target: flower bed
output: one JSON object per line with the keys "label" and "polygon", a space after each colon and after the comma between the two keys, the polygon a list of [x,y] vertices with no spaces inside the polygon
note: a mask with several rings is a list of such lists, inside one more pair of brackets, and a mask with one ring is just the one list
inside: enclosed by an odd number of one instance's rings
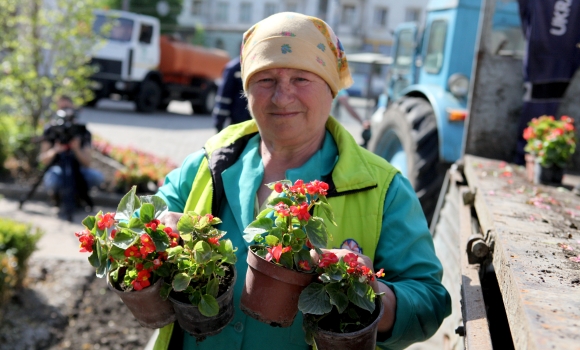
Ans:
{"label": "flower bed", "polygon": [[100,153],[115,160],[123,165],[124,169],[117,169],[114,176],[114,187],[119,192],[125,193],[133,186],[137,186],[138,192],[143,193],[156,191],[157,187],[163,183],[165,177],[169,172],[178,166],[169,159],[165,157],[159,157],[147,152],[128,147],[115,146],[101,138],[95,136],[93,142],[93,148]]}

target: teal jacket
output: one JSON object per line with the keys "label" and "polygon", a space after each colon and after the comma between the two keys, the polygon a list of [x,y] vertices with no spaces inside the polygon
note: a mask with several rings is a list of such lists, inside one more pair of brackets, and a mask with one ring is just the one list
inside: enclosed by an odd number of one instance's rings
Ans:
{"label": "teal jacket", "polygon": [[[377,187],[377,191],[386,190],[383,202],[373,206],[382,208],[381,232],[375,247],[360,243],[366,238],[354,232],[351,238],[334,243],[336,247],[348,247],[374,257],[375,269],[385,268],[385,277],[382,281],[393,290],[397,298],[397,308],[395,325],[388,339],[379,339],[378,347],[389,349],[403,348],[414,342],[421,341],[434,334],[444,318],[450,313],[450,297],[441,283],[442,267],[434,252],[433,243],[421,207],[411,186],[405,178],[398,174],[389,179],[389,183]],[[236,265],[239,275],[234,292],[235,314],[234,319],[221,333],[196,344],[195,339],[188,335],[184,336],[183,349],[308,349],[301,326],[302,320],[300,313],[290,328],[274,328],[246,316],[239,308],[239,301],[247,267],[246,260],[248,243],[243,238],[243,228],[253,219],[255,195],[263,177],[263,165],[258,151],[260,139],[257,133],[250,138],[236,161],[222,172],[225,193],[217,214],[223,221],[220,228],[238,249],[238,261]],[[353,152],[343,152],[342,159],[339,149],[348,150],[359,146],[346,130],[331,117],[322,148],[301,167],[287,171],[286,178],[292,181],[299,179],[306,181],[329,178],[344,178],[343,174],[338,174],[336,169],[344,169],[344,163],[354,170],[365,168],[365,161],[382,162],[385,170],[392,168],[385,161],[361,148],[360,158],[345,155]],[[182,212],[185,208],[195,178],[204,158],[204,151],[200,150],[186,158],[181,168],[175,170],[168,175],[158,194],[165,199],[171,211]],[[340,148],[335,141],[340,141]],[[350,202],[346,200],[347,209]]]}

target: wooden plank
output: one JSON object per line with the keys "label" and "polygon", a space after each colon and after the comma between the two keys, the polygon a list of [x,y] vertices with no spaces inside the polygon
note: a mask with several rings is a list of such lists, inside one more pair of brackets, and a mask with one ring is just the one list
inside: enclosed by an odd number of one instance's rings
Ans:
{"label": "wooden plank", "polygon": [[524,169],[498,161],[466,155],[464,172],[470,188],[476,192],[475,207],[483,232],[490,233],[493,241],[493,261],[516,349],[578,349],[580,342],[580,264],[570,260],[558,244],[577,245],[580,240],[580,198],[569,192],[546,186],[534,186],[525,179]]}
{"label": "wooden plank", "polygon": [[467,254],[465,249],[468,241],[472,233],[471,224],[471,206],[463,204],[461,200],[463,194],[469,190],[468,187],[460,187],[457,201],[460,203],[458,210],[458,214],[460,226],[460,243],[461,261],[462,287],[462,303],[468,307],[463,308],[464,312],[465,336],[465,347],[469,350],[493,350],[484,300],[479,275],[479,264],[469,264]]}

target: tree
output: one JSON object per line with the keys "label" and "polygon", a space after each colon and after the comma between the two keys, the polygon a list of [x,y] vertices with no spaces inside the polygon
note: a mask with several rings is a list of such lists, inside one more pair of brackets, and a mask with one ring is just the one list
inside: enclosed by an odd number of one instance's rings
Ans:
{"label": "tree", "polygon": [[0,5],[0,28],[3,38],[0,42],[0,55],[2,59],[0,75],[0,115],[14,115],[26,118],[33,130],[37,130],[42,117],[50,115],[50,108],[55,96],[63,94],[69,95],[79,104],[92,98],[89,79],[94,70],[88,63],[90,59],[90,52],[98,40],[91,27],[94,19],[93,10],[98,4],[97,0],[72,1],[64,0],[53,0],[50,4],[42,0],[1,0]]}
{"label": "tree", "polygon": [[176,32],[178,27],[177,18],[182,11],[182,6],[183,0],[105,0],[105,5],[112,9],[124,9],[124,3],[126,7],[125,10],[145,15],[153,16],[158,18],[160,22],[160,30],[162,34],[170,34]]}

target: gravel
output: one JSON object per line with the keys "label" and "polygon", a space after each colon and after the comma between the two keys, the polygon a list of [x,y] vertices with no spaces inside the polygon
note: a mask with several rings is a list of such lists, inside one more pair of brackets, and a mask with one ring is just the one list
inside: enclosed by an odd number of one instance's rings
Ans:
{"label": "gravel", "polygon": [[0,350],[80,349],[84,350],[101,349],[144,349],[154,330],[141,327],[118,297],[107,288],[105,279],[96,278],[93,269],[86,260],[60,260],[32,259],[29,264],[28,278],[23,289],[16,294],[0,311]]}

